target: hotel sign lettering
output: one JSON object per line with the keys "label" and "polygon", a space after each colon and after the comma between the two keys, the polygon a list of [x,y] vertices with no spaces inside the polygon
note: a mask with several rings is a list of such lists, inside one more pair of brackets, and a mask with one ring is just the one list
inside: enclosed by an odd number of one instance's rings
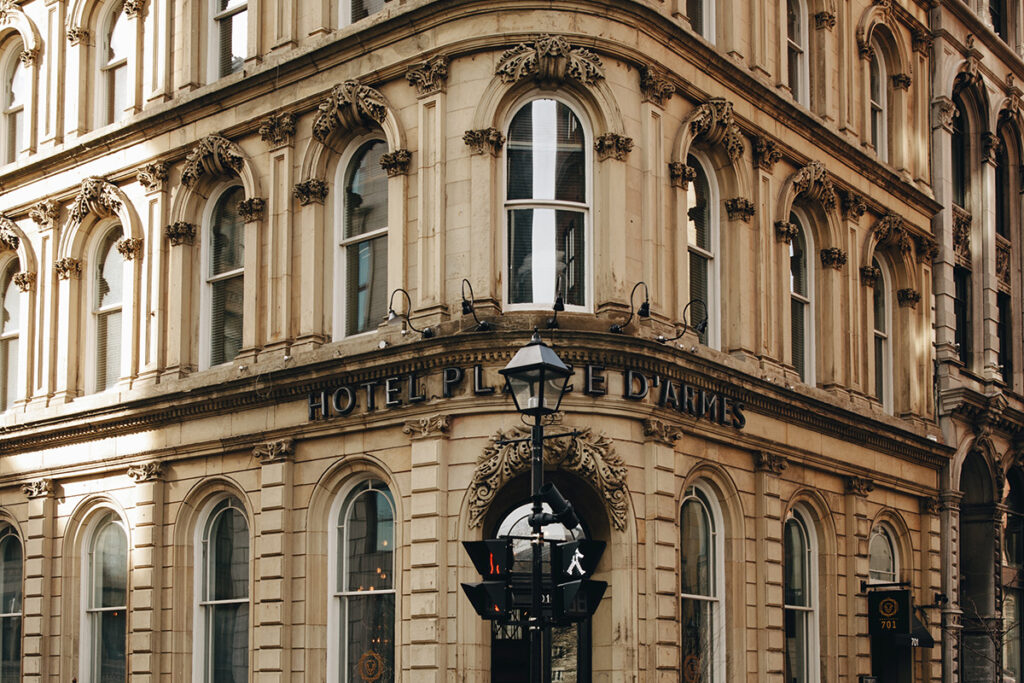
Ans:
{"label": "hotel sign lettering", "polygon": [[[366,413],[412,405],[432,399],[451,399],[458,395],[482,396],[493,394],[501,387],[498,378],[486,376],[483,366],[475,365],[468,369],[457,366],[444,367],[440,372],[425,374],[412,373],[362,381],[342,382],[331,388],[312,392],[308,395],[308,417],[310,421],[323,420],[348,416],[359,410]],[[660,407],[671,409],[697,419],[706,419],[712,422],[742,430],[746,423],[744,403],[723,394],[657,375],[649,375],[635,369],[626,369],[612,375],[600,365],[587,365],[582,368],[581,393],[597,398],[608,395],[610,381],[621,382],[621,397],[630,401],[654,403]],[[567,391],[575,391],[571,385]]]}

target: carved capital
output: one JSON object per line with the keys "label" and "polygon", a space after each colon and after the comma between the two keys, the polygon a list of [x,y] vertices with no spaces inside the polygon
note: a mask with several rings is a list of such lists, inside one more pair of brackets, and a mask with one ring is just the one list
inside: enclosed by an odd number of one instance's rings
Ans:
{"label": "carved capital", "polygon": [[755,213],[755,207],[754,202],[746,198],[739,197],[724,200],[728,216],[730,220],[734,220],[739,219],[749,223]]}
{"label": "carved capital", "polygon": [[847,262],[847,255],[845,251],[837,247],[830,247],[821,250],[820,255],[822,266],[827,268],[830,267],[840,271]]}
{"label": "carved capital", "polygon": [[82,181],[80,190],[71,207],[69,214],[71,221],[77,224],[82,222],[86,216],[91,214],[101,217],[113,217],[120,211],[122,205],[116,187],[105,179],[98,177],[88,177]]}
{"label": "carved capital", "polygon": [[540,35],[532,44],[522,43],[504,52],[498,62],[495,73],[506,83],[514,83],[531,76],[543,84],[556,84],[571,79],[586,85],[591,85],[604,78],[603,64],[596,54],[587,49],[573,46],[562,36]]}
{"label": "carved capital", "polygon": [[51,229],[58,223],[60,216],[60,205],[53,200],[47,199],[38,203],[31,208],[28,213],[29,217],[43,230]]}
{"label": "carved capital", "polygon": [[37,279],[37,275],[35,272],[23,271],[15,274],[12,279],[15,285],[23,292],[27,292],[33,289]]}
{"label": "carved capital", "polygon": [[145,0],[124,0],[123,11],[127,17],[132,18],[140,17],[145,4]]}
{"label": "carved capital", "polygon": [[81,273],[81,261],[77,259],[69,257],[65,257],[56,261],[54,265],[55,271],[59,280],[68,280],[73,277],[78,278]]}
{"label": "carved capital", "polygon": [[27,482],[22,484],[22,490],[25,496],[30,499],[45,497],[52,497],[55,492],[55,481],[51,478],[44,478]]}
{"label": "carved capital", "polygon": [[240,200],[237,206],[238,212],[244,223],[258,222],[264,218],[266,203],[265,199],[257,197]]}
{"label": "carved capital", "polygon": [[163,475],[163,463],[160,461],[153,461],[130,466],[127,471],[127,476],[132,479],[135,484],[139,484],[152,481],[160,480]]}
{"label": "carved capital", "polygon": [[683,436],[684,432],[682,428],[656,419],[644,419],[643,426],[644,435],[646,440],[655,441],[671,447],[678,440]]}
{"label": "carved capital", "polygon": [[915,308],[921,299],[921,295],[917,290],[910,288],[905,288],[897,290],[897,299],[900,306],[905,307]]}
{"label": "carved capital", "polygon": [[267,143],[274,148],[290,143],[294,136],[296,129],[296,120],[294,114],[287,112],[278,112],[270,115],[261,121],[258,131],[262,141]]}
{"label": "carved capital", "polygon": [[846,492],[860,497],[865,498],[874,490],[874,483],[869,479],[855,476],[847,477],[846,484]]}
{"label": "carved capital", "polygon": [[445,86],[448,75],[448,59],[443,56],[436,56],[428,60],[414,65],[409,68],[405,75],[410,84],[416,88],[418,97],[423,97],[444,91]]}
{"label": "carved capital", "polygon": [[833,30],[836,25],[836,13],[829,11],[823,11],[815,14],[814,18],[816,28],[820,30],[821,29]]}
{"label": "carved capital", "polygon": [[868,265],[864,266],[861,266],[860,271],[861,284],[864,286],[873,288],[881,277],[881,272],[880,268]]}
{"label": "carved capital", "polygon": [[689,183],[696,179],[696,169],[688,166],[681,162],[669,162],[669,167],[670,181],[672,186],[687,190]]}
{"label": "carved capital", "polygon": [[901,90],[908,90],[912,84],[912,79],[910,75],[905,73],[899,73],[891,76],[891,80],[893,88]]}
{"label": "carved capital", "polygon": [[904,255],[909,254],[913,247],[913,241],[905,225],[903,218],[891,211],[887,211],[885,215],[880,218],[872,228],[880,247],[890,249]]}
{"label": "carved capital", "polygon": [[143,246],[143,238],[125,238],[117,242],[116,248],[125,260],[132,261],[137,257],[141,258]]}
{"label": "carved capital", "polygon": [[39,56],[39,48],[33,48],[31,49],[25,49],[19,53],[19,61],[27,68],[29,68],[35,64]]}
{"label": "carved capital", "polygon": [[640,87],[643,101],[662,106],[675,94],[676,88],[663,72],[651,66],[645,65],[640,69]]}
{"label": "carved capital", "polygon": [[953,119],[957,116],[959,116],[959,112],[951,99],[944,96],[940,96],[932,99],[931,116],[932,121],[931,123],[932,129],[942,128],[951,134],[953,131]]}
{"label": "carved capital", "polygon": [[776,239],[785,243],[786,244],[791,244],[793,238],[799,234],[799,229],[796,224],[786,221],[780,221],[775,222]]}
{"label": "carved capital", "polygon": [[183,221],[177,221],[165,228],[165,234],[172,246],[187,245],[193,245],[197,229],[196,225]]}
{"label": "carved capital", "polygon": [[788,462],[786,458],[777,454],[762,450],[754,452],[755,467],[756,471],[765,472],[778,476],[788,467]]}
{"label": "carved capital", "polygon": [[867,210],[867,205],[862,197],[852,192],[848,192],[843,195],[842,206],[844,216],[847,220],[858,221]]}
{"label": "carved capital", "polygon": [[1004,242],[997,237],[996,252],[996,271],[997,279],[1000,289],[1009,293],[1011,286],[1010,278],[1011,276],[1011,251],[1009,242]]}
{"label": "carved capital", "polygon": [[982,142],[982,152],[983,160],[993,165],[997,164],[997,157],[1001,144],[1001,140],[997,134],[990,132],[983,132],[981,136]]}
{"label": "carved capital", "polygon": [[795,173],[792,178],[795,194],[804,196],[813,201],[817,201],[825,210],[833,210],[836,206],[836,196],[833,183],[829,173],[821,161],[812,161]]}
{"label": "carved capital", "polygon": [[244,158],[240,149],[235,143],[219,135],[209,135],[199,141],[197,145],[191,150],[186,158],[181,177],[181,183],[187,187],[194,187],[201,178],[208,175],[214,177],[237,175],[240,171],[244,163]]}
{"label": "carved capital", "polygon": [[402,428],[403,433],[409,435],[413,440],[438,437],[448,438],[451,422],[451,415],[441,414],[429,417],[421,418],[405,422]]}
{"label": "carved capital", "polygon": [[253,456],[263,465],[267,465],[273,463],[283,462],[291,459],[294,454],[294,439],[286,438],[267,442],[256,445],[253,449]]}
{"label": "carved capital", "polygon": [[971,231],[972,219],[971,215],[959,207],[953,206],[953,243],[955,256],[960,263],[964,265],[970,265],[972,255],[971,248]]}
{"label": "carved capital", "polygon": [[912,37],[912,49],[919,54],[927,54],[933,43],[933,39],[931,33],[924,29],[914,29]]}
{"label": "carved capital", "polygon": [[775,140],[765,136],[758,135],[754,139],[754,151],[755,165],[760,168],[772,173],[775,164],[780,160],[782,155]]}
{"label": "carved capital", "polygon": [[314,178],[296,184],[293,189],[293,196],[299,201],[300,205],[305,206],[313,203],[324,204],[328,191],[328,184],[323,180]]}
{"label": "carved capital", "polygon": [[312,130],[314,138],[323,143],[327,142],[336,131],[345,131],[354,130],[368,124],[381,125],[387,116],[388,104],[382,93],[355,80],[349,80],[335,86],[319,106]]}
{"label": "carved capital", "polygon": [[723,145],[730,159],[734,162],[740,158],[744,151],[743,136],[734,118],[732,103],[724,98],[711,98],[705,103],[697,107],[684,117],[682,124],[684,128],[688,128],[693,138],[702,137],[711,145]]}
{"label": "carved capital", "polygon": [[633,148],[634,144],[632,139],[615,133],[606,133],[595,138],[594,148],[600,161],[613,158],[620,161],[625,160],[628,154]]}
{"label": "carved capital", "polygon": [[7,251],[17,251],[20,246],[20,239],[17,234],[17,227],[13,220],[6,216],[0,214],[0,250]]}
{"label": "carved capital", "polygon": [[932,496],[921,496],[919,499],[919,503],[920,513],[923,515],[937,515],[940,513],[942,506],[939,498]]}
{"label": "carved capital", "polygon": [[393,152],[383,154],[380,159],[380,165],[389,177],[393,177],[407,174],[410,166],[412,156],[410,151],[405,149],[398,149]]}
{"label": "carved capital", "polygon": [[66,36],[71,46],[76,46],[82,44],[87,44],[89,40],[89,31],[81,27],[71,27],[66,31]]}
{"label": "carved capital", "polygon": [[471,154],[483,154],[488,153],[494,156],[498,156],[506,140],[505,136],[502,132],[495,128],[491,127],[486,129],[470,130],[465,132],[463,137],[464,143],[471,147]]}
{"label": "carved capital", "polygon": [[163,184],[168,176],[168,167],[166,163],[161,161],[157,161],[145,165],[139,169],[136,174],[138,182],[142,185],[145,190],[150,191],[162,189]]}
{"label": "carved capital", "polygon": [[939,249],[936,240],[930,237],[914,235],[916,260],[920,263],[928,264],[933,262],[938,255]]}

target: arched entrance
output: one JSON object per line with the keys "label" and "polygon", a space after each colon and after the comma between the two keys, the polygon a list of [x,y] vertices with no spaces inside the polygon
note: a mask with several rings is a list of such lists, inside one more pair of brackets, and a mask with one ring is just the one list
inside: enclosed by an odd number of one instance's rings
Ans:
{"label": "arched entrance", "polygon": [[961,681],[990,681],[996,679],[999,661],[1001,625],[996,609],[995,588],[995,530],[999,515],[993,494],[994,488],[990,471],[982,455],[976,451],[966,456],[961,472],[960,490],[964,493],[960,508],[959,550],[960,570],[960,607],[962,611],[961,656]]}

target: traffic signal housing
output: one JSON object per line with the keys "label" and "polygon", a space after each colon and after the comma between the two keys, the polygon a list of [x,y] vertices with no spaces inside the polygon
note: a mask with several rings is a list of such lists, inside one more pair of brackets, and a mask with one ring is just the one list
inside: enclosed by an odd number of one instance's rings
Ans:
{"label": "traffic signal housing", "polygon": [[514,556],[511,539],[487,539],[489,540],[462,542],[473,564],[484,581],[472,583],[461,583],[463,589],[477,613],[484,619],[495,620],[507,617],[511,604],[511,593],[510,589],[511,569],[514,563]]}
{"label": "traffic signal housing", "polygon": [[593,580],[589,578],[595,570],[606,546],[605,542],[590,540],[575,540],[556,544],[552,547],[551,562],[551,575],[555,586],[553,598],[553,613],[555,621],[562,623],[569,623],[585,619],[594,613],[598,607],[607,588],[607,582]]}

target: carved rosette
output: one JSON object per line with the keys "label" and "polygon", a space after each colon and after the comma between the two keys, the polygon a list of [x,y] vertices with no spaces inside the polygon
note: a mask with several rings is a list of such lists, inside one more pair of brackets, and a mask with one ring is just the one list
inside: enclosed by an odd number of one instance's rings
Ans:
{"label": "carved rosette", "polygon": [[49,497],[55,494],[55,481],[51,478],[44,478],[23,483],[22,490],[25,496],[30,499],[45,497]]}
{"label": "carved rosette", "polygon": [[335,86],[318,108],[318,112],[313,124],[313,137],[325,144],[335,131],[349,131],[368,124],[380,124],[386,119],[388,104],[382,93],[355,80],[349,80]]}
{"label": "carved rosette", "polygon": [[162,478],[163,472],[163,463],[160,461],[153,461],[130,466],[127,470],[127,476],[132,479],[135,484],[139,484],[147,482],[156,481]]}
{"label": "carved rosette", "polygon": [[749,223],[755,213],[755,207],[754,202],[746,198],[739,197],[724,200],[728,216],[730,220],[742,220]]}
{"label": "carved rosette", "polygon": [[821,262],[823,267],[830,267],[839,270],[847,263],[847,253],[840,248],[836,247],[830,247],[821,250],[820,255]]}
{"label": "carved rosette", "polygon": [[618,134],[609,132],[599,136],[595,139],[594,148],[598,156],[601,161],[613,158],[620,161],[625,160],[628,154],[633,148],[634,144],[632,139]]}
{"label": "carved rosette", "polygon": [[564,37],[545,35],[539,36],[533,44],[522,43],[504,52],[498,62],[495,73],[506,83],[514,83],[531,76],[542,83],[557,83],[572,79],[586,85],[591,85],[604,78],[602,61],[592,52],[584,48],[572,47]]}
{"label": "carved rosette", "polygon": [[443,56],[436,56],[428,60],[412,66],[408,69],[405,75],[409,83],[416,88],[418,97],[423,97],[444,91],[445,86],[448,75],[448,59]]}
{"label": "carved rosette", "polygon": [[[544,439],[543,462],[550,467],[573,473],[588,481],[603,499],[615,530],[625,530],[628,514],[628,492],[626,486],[626,468],[621,457],[615,453],[610,439],[604,435],[594,434],[590,428],[582,428],[578,434]],[[491,440],[478,460],[470,486],[469,527],[475,528],[481,525],[489,507],[497,494],[509,480],[518,475],[530,471],[531,449],[529,442],[498,443],[512,439],[523,439],[530,434],[530,427],[516,426],[508,432],[499,431]]]}
{"label": "carved rosette", "polygon": [[1010,288],[1010,257],[1011,253],[1009,243],[1005,243],[997,238],[996,259],[996,270],[997,278],[1000,289],[1009,292]]}
{"label": "carved rosette", "polygon": [[440,414],[432,416],[409,421],[405,422],[402,428],[403,433],[408,434],[412,440],[440,437],[447,438],[451,427],[451,415]]}
{"label": "carved rosette", "polygon": [[194,187],[203,176],[209,175],[214,177],[239,174],[244,162],[244,158],[239,147],[229,140],[219,135],[209,135],[201,140],[189,153],[186,158],[181,177],[181,183],[187,187]]}
{"label": "carved rosette", "polygon": [[938,255],[939,248],[936,240],[930,237],[915,235],[914,237],[916,260],[920,263],[932,263]]}
{"label": "carved rosette", "polygon": [[912,79],[910,75],[905,73],[899,73],[891,76],[891,81],[894,88],[901,90],[908,90],[912,84]]}
{"label": "carved rosette", "polygon": [[796,224],[786,221],[776,221],[775,223],[776,239],[785,243],[786,244],[791,244],[793,238],[799,234],[799,229]]}
{"label": "carved rosette", "polygon": [[125,238],[117,242],[116,248],[125,260],[131,261],[138,257],[141,258],[143,246],[143,238]]}
{"label": "carved rosette", "polygon": [[960,114],[958,109],[950,98],[943,96],[939,96],[932,100],[932,129],[941,127],[949,133],[953,133],[953,119]]}
{"label": "carved rosette", "polygon": [[84,43],[88,43],[89,37],[89,31],[81,27],[71,27],[66,31],[66,36],[71,46],[76,46]]}
{"label": "carved rosette", "polygon": [[6,216],[0,215],[0,250],[9,251],[17,251],[20,246],[20,239],[16,233],[17,229],[16,225],[13,220]]}
{"label": "carved rosette", "polygon": [[393,177],[407,174],[409,169],[412,157],[411,152],[405,149],[399,149],[392,152],[383,154],[380,159],[380,165],[389,177]]}
{"label": "carved rosette", "polygon": [[868,265],[860,267],[860,272],[861,284],[864,286],[873,288],[881,277],[881,272],[880,268]]}
{"label": "carved rosette", "polygon": [[56,261],[54,267],[59,280],[68,280],[73,277],[78,278],[81,273],[81,261],[77,259],[69,257],[65,257]]}
{"label": "carved rosette", "polygon": [[916,305],[921,301],[921,295],[917,290],[910,288],[906,288],[897,290],[897,299],[900,306],[905,307],[916,308]]}
{"label": "carved rosette", "polygon": [[39,225],[41,229],[51,229],[59,221],[60,213],[60,205],[52,200],[47,199],[38,203],[31,208],[28,213],[30,219]]}
{"label": "carved rosette", "polygon": [[27,292],[32,290],[37,279],[37,274],[34,272],[24,271],[15,274],[12,279],[15,285],[23,292]]}
{"label": "carved rosette", "polygon": [[282,462],[289,460],[293,457],[294,451],[294,440],[290,438],[275,440],[256,445],[253,449],[253,456],[263,465]]}
{"label": "carved rosette", "polygon": [[39,55],[39,48],[32,48],[30,49],[25,49],[19,53],[19,61],[26,67],[30,67],[35,64]]}
{"label": "carved rosette", "polygon": [[257,222],[263,219],[265,213],[266,203],[265,199],[257,197],[240,200],[237,206],[238,212],[244,223],[248,223]]}
{"label": "carved rosette", "polygon": [[123,11],[128,18],[140,17],[145,4],[145,0],[124,0]]}
{"label": "carved rosette", "polygon": [[505,136],[502,132],[492,127],[487,129],[469,130],[464,133],[463,140],[471,149],[471,154],[475,155],[488,153],[494,156],[498,156],[506,140]]}
{"label": "carved rosette", "polygon": [[847,477],[846,484],[846,492],[860,497],[865,498],[874,490],[874,483],[869,479],[855,476]]}
{"label": "carved rosette", "polygon": [[165,234],[172,246],[187,245],[193,245],[197,229],[197,225],[184,221],[176,221],[165,228]]}
{"label": "carved rosette", "polygon": [[278,112],[270,115],[261,121],[258,131],[262,141],[276,147],[289,143],[295,134],[296,128],[296,120],[294,115],[288,112]]}
{"label": "carved rosette", "polygon": [[772,173],[775,164],[780,161],[782,155],[779,149],[776,141],[766,136],[759,135],[754,138],[754,156],[756,168],[757,167]]}
{"label": "carved rosette", "polygon": [[863,198],[857,194],[848,192],[844,196],[842,202],[842,207],[844,216],[847,220],[858,221],[863,216],[867,209],[867,206]]}
{"label": "carved rosette", "polygon": [[743,155],[744,147],[742,134],[734,119],[732,103],[724,98],[712,98],[707,102],[697,107],[686,116],[683,121],[683,127],[689,126],[693,139],[702,136],[709,144],[714,145],[724,144],[729,157],[734,162]]}
{"label": "carved rosette", "polygon": [[296,184],[293,189],[293,196],[299,201],[300,205],[305,206],[313,203],[324,204],[328,191],[328,184],[323,180],[314,178]]}
{"label": "carved rosette", "polygon": [[819,161],[812,161],[795,173],[793,177],[793,183],[796,195],[802,195],[810,200],[819,202],[824,209],[831,210],[836,207],[836,195],[830,176],[823,163]]}
{"label": "carved rosette", "polygon": [[689,183],[696,179],[696,169],[688,166],[681,162],[670,162],[669,167],[670,181],[672,186],[687,190]]}
{"label": "carved rosette", "polygon": [[815,14],[815,25],[817,29],[826,29],[831,31],[835,28],[837,19],[835,13],[830,11],[823,11]]}
{"label": "carved rosette", "polygon": [[971,215],[959,207],[953,206],[953,240],[954,252],[958,261],[965,265],[970,265],[971,257],[971,229],[972,219]]}
{"label": "carved rosette", "polygon": [[788,467],[788,462],[786,458],[780,455],[766,451],[757,451],[754,453],[755,467],[756,471],[765,472],[778,476]]}
{"label": "carved rosette", "polygon": [[679,426],[655,419],[645,419],[643,422],[643,429],[646,440],[655,441],[671,447],[678,440],[683,436],[684,430]]}
{"label": "carved rosette", "polygon": [[654,67],[644,65],[640,71],[640,87],[643,100],[663,107],[676,91],[676,88],[664,73]]}
{"label": "carved rosette", "polygon": [[889,248],[904,254],[909,254],[913,247],[913,241],[906,228],[902,217],[888,210],[885,215],[880,218],[873,228],[873,232],[878,241],[878,245],[884,248]]}
{"label": "carved rosette", "polygon": [[75,223],[81,223],[87,215],[91,214],[101,217],[114,217],[121,208],[121,202],[117,195],[117,188],[105,179],[98,177],[89,177],[82,181],[81,188],[72,205],[69,214],[71,221]]}
{"label": "carved rosette", "polygon": [[138,182],[142,185],[145,190],[150,191],[161,189],[168,176],[168,168],[167,163],[160,161],[147,164],[138,170],[136,174]]}

